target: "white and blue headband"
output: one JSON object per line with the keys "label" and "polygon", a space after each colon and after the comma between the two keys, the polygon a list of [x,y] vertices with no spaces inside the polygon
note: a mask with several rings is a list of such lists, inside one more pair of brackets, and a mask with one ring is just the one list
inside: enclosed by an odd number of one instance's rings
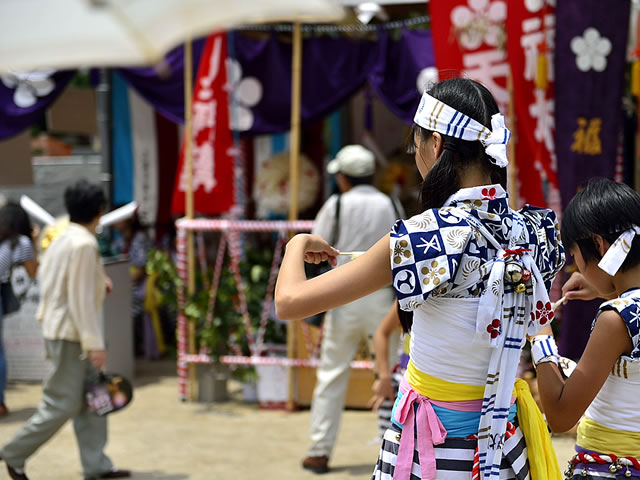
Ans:
{"label": "white and blue headband", "polygon": [[611,245],[598,264],[598,267],[611,276],[615,276],[627,257],[631,247],[634,238],[636,234],[640,234],[640,227],[633,225],[632,227],[620,234],[620,235]]}
{"label": "white and blue headband", "polygon": [[493,163],[502,168],[508,165],[507,151],[506,146],[511,136],[509,129],[505,127],[503,114],[498,113],[493,115],[491,119],[491,130],[478,122],[433,97],[426,92],[422,96],[420,104],[414,117],[414,123],[428,130],[467,141],[480,141],[485,148],[485,152],[491,157]]}

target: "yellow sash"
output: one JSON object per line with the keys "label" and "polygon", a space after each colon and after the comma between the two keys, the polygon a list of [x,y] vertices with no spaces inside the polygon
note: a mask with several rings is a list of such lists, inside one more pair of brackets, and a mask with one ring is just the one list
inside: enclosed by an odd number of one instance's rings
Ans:
{"label": "yellow sash", "polygon": [[585,449],[595,451],[604,454],[613,454],[619,457],[623,457],[630,456],[640,458],[640,433],[614,429],[602,425],[587,417],[583,417],[579,424],[577,434],[577,445]]}
{"label": "yellow sash", "polygon": [[531,394],[528,383],[521,379],[516,379],[514,388],[516,392],[518,422],[525,438],[528,451],[529,466],[532,480],[554,479],[559,480],[562,476],[547,426],[539,409]]}
{"label": "yellow sash", "polygon": [[[518,423],[526,440],[531,480],[562,480],[562,475],[546,424],[538,407],[532,397],[527,382],[521,379],[517,379],[514,388],[514,395],[517,400]],[[484,386],[461,384],[447,381],[419,371],[410,359],[405,375],[407,382],[421,395],[437,401],[458,401],[481,400],[484,395]]]}
{"label": "yellow sash", "polygon": [[413,387],[415,391],[421,395],[437,401],[460,401],[481,400],[484,395],[485,385],[470,385],[451,382],[432,376],[417,369],[411,360],[409,360],[405,376],[408,383]]}

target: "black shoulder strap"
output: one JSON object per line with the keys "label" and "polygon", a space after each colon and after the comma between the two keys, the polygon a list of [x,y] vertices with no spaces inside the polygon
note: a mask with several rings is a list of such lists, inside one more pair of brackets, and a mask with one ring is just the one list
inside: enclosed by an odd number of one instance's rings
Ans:
{"label": "black shoulder strap", "polygon": [[330,243],[333,247],[337,241],[339,236],[340,226],[340,215],[341,195],[339,192],[337,195],[335,213],[334,221]]}
{"label": "black shoulder strap", "polygon": [[404,219],[402,215],[400,214],[395,198],[391,195],[387,195],[391,203],[395,214],[396,220],[400,219]]}

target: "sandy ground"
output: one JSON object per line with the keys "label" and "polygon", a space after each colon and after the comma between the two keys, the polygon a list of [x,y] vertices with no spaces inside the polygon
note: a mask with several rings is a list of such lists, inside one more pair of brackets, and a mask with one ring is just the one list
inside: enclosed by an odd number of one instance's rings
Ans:
{"label": "sandy ground", "polygon": [[[239,384],[230,386],[234,401],[221,404],[182,403],[178,401],[174,366],[168,362],[150,363],[138,363],[135,398],[127,409],[112,415],[109,419],[110,441],[106,451],[117,466],[133,470],[135,479],[175,480],[234,479],[288,480],[297,479],[348,480],[370,478],[380,445],[372,440],[376,437],[376,417],[371,411],[345,411],[336,448],[331,461],[332,470],[329,474],[318,476],[302,470],[299,464],[308,446],[309,410],[292,413],[263,410],[254,405],[242,403]],[[31,479],[69,480],[82,478],[79,459],[71,424],[67,424],[55,437],[31,458],[27,465],[27,472]],[[32,384],[12,384],[7,392],[7,404],[13,413],[0,421],[0,444],[5,444],[34,411],[40,399],[41,386]],[[563,471],[573,448],[573,437],[562,436],[554,438],[554,445]],[[0,478],[5,478],[4,465],[0,465]]]}

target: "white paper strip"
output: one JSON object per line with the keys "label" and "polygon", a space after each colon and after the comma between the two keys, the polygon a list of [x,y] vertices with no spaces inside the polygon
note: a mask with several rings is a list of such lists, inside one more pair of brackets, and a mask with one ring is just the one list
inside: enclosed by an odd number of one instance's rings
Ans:
{"label": "white paper strip", "polygon": [[106,227],[113,224],[131,217],[134,213],[137,207],[136,201],[134,201],[125,205],[106,214],[101,217],[99,223],[100,227]]}
{"label": "white paper strip", "polygon": [[20,198],[20,204],[23,209],[30,215],[36,219],[40,222],[46,225],[55,225],[55,218],[39,205],[29,197],[23,194]]}

